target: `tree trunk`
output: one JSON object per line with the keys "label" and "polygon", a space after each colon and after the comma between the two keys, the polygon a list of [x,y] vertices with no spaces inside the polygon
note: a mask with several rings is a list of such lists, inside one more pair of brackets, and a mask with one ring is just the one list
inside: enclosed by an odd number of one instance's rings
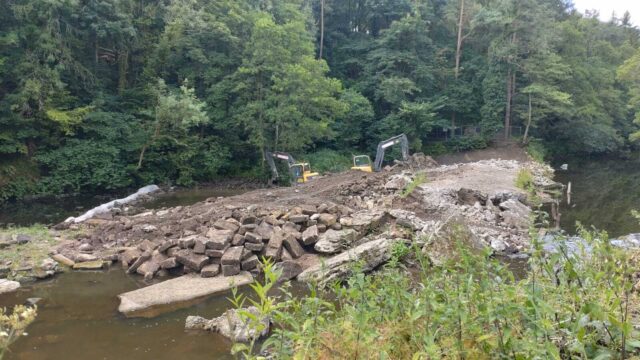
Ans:
{"label": "tree trunk", "polygon": [[160,131],[160,123],[157,119],[156,121],[155,127],[153,136],[152,137],[148,142],[144,144],[141,150],[139,157],[139,159],[136,170],[138,170],[141,168],[146,150],[155,140],[159,135]]}
{"label": "tree trunk", "polygon": [[320,8],[321,6],[320,13],[320,35],[319,54],[318,59],[322,59],[323,55],[324,32],[324,10],[325,0],[320,0]]}
{"label": "tree trunk", "polygon": [[509,130],[511,121],[510,116],[511,112],[512,84],[511,85],[512,77],[511,73],[512,71],[510,66],[507,71],[506,84],[506,104],[504,124],[504,140],[509,140]]}
{"label": "tree trunk", "polygon": [[[507,75],[507,79],[506,83],[507,87],[506,106],[505,113],[504,130],[504,134],[505,140],[509,140],[511,133],[510,129],[511,127],[511,114],[512,100],[515,90],[515,68],[512,67],[512,62],[510,58],[507,58],[507,64],[508,68]],[[515,31],[512,35],[511,42],[512,46],[516,41],[516,35]]]}
{"label": "tree trunk", "polygon": [[463,24],[464,8],[465,0],[460,0],[459,20],[458,22],[457,43],[456,47],[455,64],[454,74],[457,81],[459,74],[460,61],[463,39],[462,35],[463,31]]}
{"label": "tree trunk", "polygon": [[[460,4],[458,26],[457,38],[455,59],[454,76],[457,83],[459,75],[460,62],[461,54],[463,39],[462,35],[463,31],[464,5],[465,0],[460,0]],[[455,134],[456,114],[455,109],[453,109],[451,120],[451,126],[452,138]]]}
{"label": "tree trunk", "polygon": [[528,96],[528,118],[527,123],[523,137],[523,141],[522,139],[523,144],[526,144],[527,142],[528,133],[529,131],[532,120],[532,97],[530,93]]}

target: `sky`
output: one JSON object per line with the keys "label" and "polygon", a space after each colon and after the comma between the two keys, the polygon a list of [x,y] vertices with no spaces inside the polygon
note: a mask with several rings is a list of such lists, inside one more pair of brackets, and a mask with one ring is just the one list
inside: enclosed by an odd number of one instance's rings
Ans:
{"label": "sky", "polygon": [[600,20],[607,21],[611,18],[612,13],[614,10],[618,18],[622,17],[625,11],[630,11],[632,23],[637,26],[640,26],[640,0],[573,0],[576,9],[583,13],[587,10],[595,9],[599,11],[600,15]]}

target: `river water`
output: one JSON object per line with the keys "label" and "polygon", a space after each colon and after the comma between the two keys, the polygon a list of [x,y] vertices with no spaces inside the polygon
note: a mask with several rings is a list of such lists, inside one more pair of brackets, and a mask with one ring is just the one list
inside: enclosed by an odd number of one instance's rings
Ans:
{"label": "river water", "polygon": [[[16,293],[0,296],[0,306],[14,306],[33,296],[42,298],[37,319],[28,329],[28,335],[18,340],[7,355],[7,359],[49,360],[58,359],[83,360],[87,359],[229,359],[230,342],[217,334],[184,331],[184,322],[187,315],[199,315],[209,318],[222,314],[230,305],[226,294],[210,298],[200,304],[150,319],[127,319],[117,312],[118,294],[145,286],[140,277],[127,275],[117,267],[106,272],[71,272],[60,275],[52,280],[24,287]],[[569,164],[569,171],[557,171],[555,179],[566,184],[571,181],[573,190],[572,205],[562,205],[562,227],[573,233],[576,220],[606,230],[613,236],[640,231],[640,226],[630,213],[631,209],[640,209],[640,159],[597,159],[564,160]],[[239,191],[205,188],[167,193],[145,206],[151,208],[192,204],[213,196],[231,196]],[[29,214],[31,220],[21,223],[31,223],[37,218],[41,222],[52,223],[80,212],[77,204],[65,203],[46,208],[46,212],[23,209],[22,214]],[[101,201],[94,204],[83,204],[87,209]]]}
{"label": "river water", "polygon": [[556,180],[565,184],[572,183],[571,205],[564,201],[561,207],[561,227],[570,233],[575,233],[577,221],[588,227],[593,226],[600,230],[606,230],[611,237],[640,232],[640,222],[631,215],[631,210],[640,210],[640,155],[635,155],[630,159],[604,158],[598,158],[568,159],[563,161],[568,164],[568,171],[556,170]]}

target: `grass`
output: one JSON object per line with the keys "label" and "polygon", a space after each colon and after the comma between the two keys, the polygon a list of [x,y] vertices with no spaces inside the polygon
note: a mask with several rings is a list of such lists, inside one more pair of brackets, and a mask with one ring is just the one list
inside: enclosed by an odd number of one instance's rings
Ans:
{"label": "grass", "polygon": [[405,198],[412,194],[415,189],[419,186],[427,182],[427,179],[426,174],[422,173],[417,173],[419,174],[416,174],[413,180],[401,191],[400,196],[401,198]]}
{"label": "grass", "polygon": [[526,191],[531,193],[535,190],[534,177],[530,169],[526,168],[521,168],[518,172],[516,176],[515,182],[515,186]]}
{"label": "grass", "polygon": [[547,156],[548,151],[540,141],[535,140],[531,140],[526,147],[526,151],[533,160],[539,163],[544,164]]}
{"label": "grass", "polygon": [[41,261],[47,258],[52,248],[57,242],[46,227],[42,225],[34,225],[29,227],[14,227],[0,230],[0,237],[5,238],[20,234],[29,235],[32,239],[27,243],[22,245],[14,244],[4,249],[0,250],[0,264],[11,262],[10,266],[11,270],[16,270],[26,264],[33,266],[39,265]]}

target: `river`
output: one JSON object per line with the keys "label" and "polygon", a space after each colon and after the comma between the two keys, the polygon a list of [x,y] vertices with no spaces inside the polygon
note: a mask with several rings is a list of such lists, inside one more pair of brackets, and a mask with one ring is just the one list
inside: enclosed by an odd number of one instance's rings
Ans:
{"label": "river", "polygon": [[640,210],[640,155],[634,155],[632,159],[600,158],[565,159],[564,162],[568,164],[568,171],[557,170],[555,179],[565,184],[572,183],[571,205],[564,201],[561,206],[561,228],[571,233],[575,233],[577,221],[588,227],[593,226],[600,230],[606,230],[611,237],[640,232],[640,222],[631,215],[631,211],[635,209]]}

